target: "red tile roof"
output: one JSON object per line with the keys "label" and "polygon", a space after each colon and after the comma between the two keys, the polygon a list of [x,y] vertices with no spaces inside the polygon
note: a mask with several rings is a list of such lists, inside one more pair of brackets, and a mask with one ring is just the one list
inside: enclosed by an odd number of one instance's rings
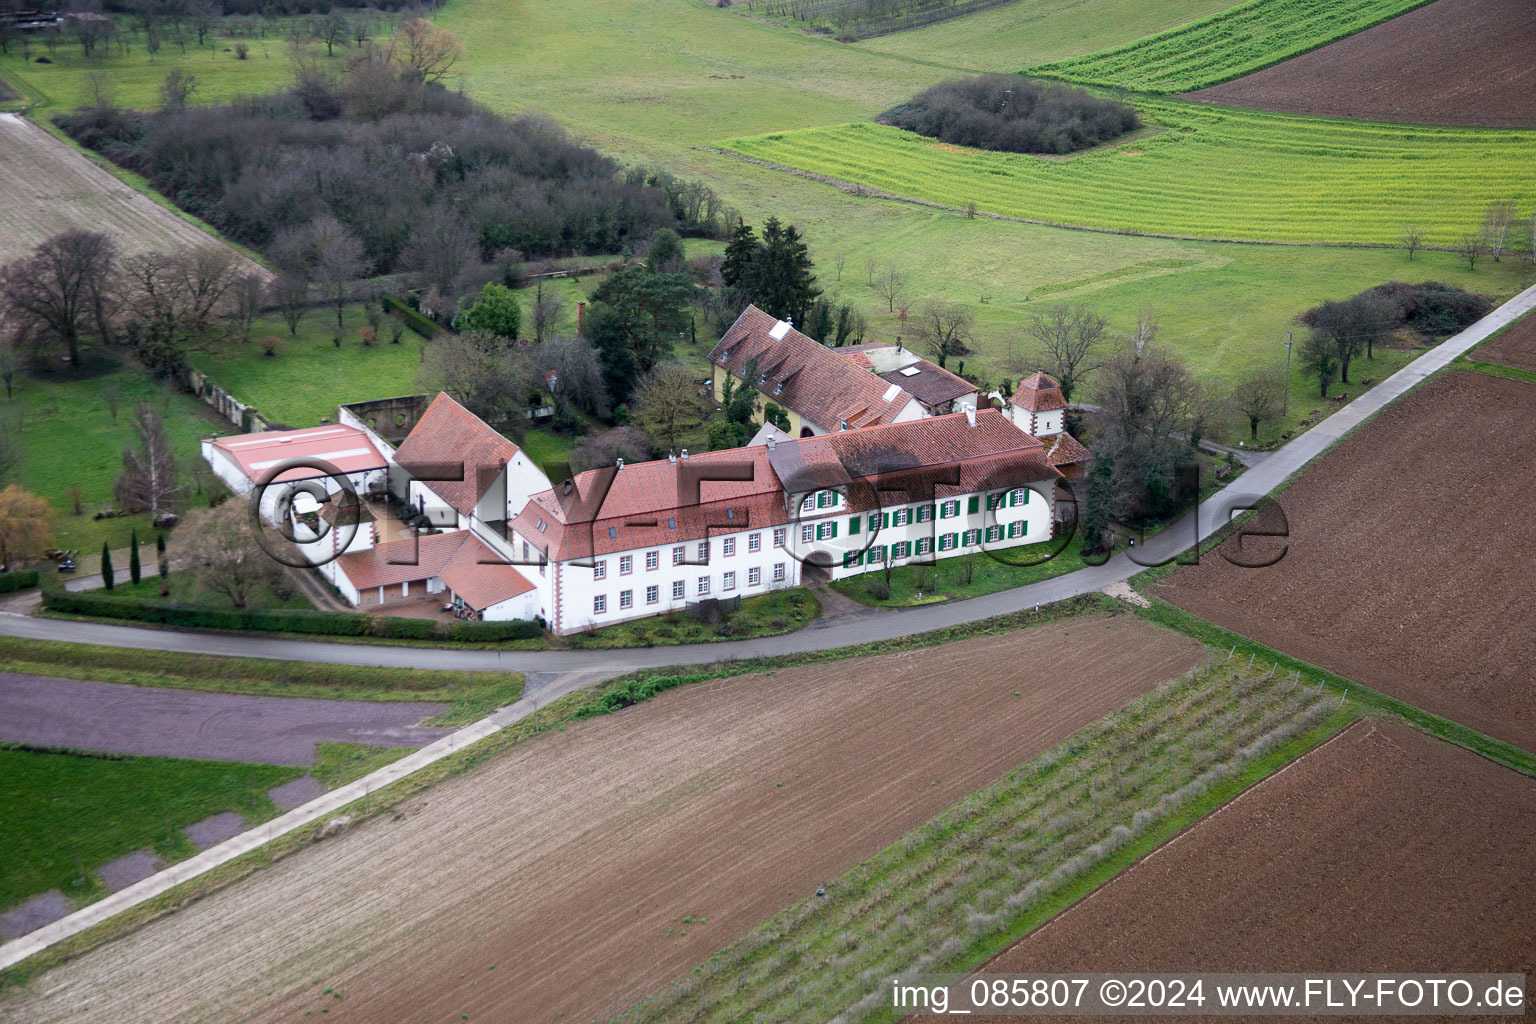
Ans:
{"label": "red tile roof", "polygon": [[359,591],[438,577],[471,607],[481,610],[534,589],[534,584],[466,529],[388,542],[364,551],[347,553],[337,559],[337,565]]}
{"label": "red tile roof", "polygon": [[[317,459],[328,463],[344,474],[387,468],[387,463],[362,430],[336,423],[297,430],[272,431],[215,438],[210,443],[235,461],[244,475],[253,482],[259,482],[279,463],[296,458]],[[279,479],[286,481],[320,476],[317,470],[296,468],[283,473]]]}
{"label": "red tile roof", "polygon": [[1041,372],[1037,372],[1020,381],[1018,386],[1011,398],[1011,403],[1030,412],[1037,413],[1066,408],[1068,404],[1061,393],[1058,383],[1051,377]]}
{"label": "red tile roof", "polygon": [[764,380],[748,382],[781,406],[793,410],[825,431],[836,431],[845,420],[849,427],[863,427],[892,422],[912,398],[899,389],[890,398],[891,385],[791,327],[776,340],[770,336],[780,321],[750,304],[710,353],[710,360],[740,379],[748,363],[756,359],[759,378]]}
{"label": "red tile roof", "polygon": [[445,393],[439,393],[396,451],[395,460],[409,472],[435,476],[461,471],[463,480],[424,480],[423,484],[461,514],[470,516],[479,500],[499,476],[502,466],[516,455],[519,448]]}
{"label": "red tile roof", "polygon": [[[585,471],[563,486],[535,494],[510,527],[555,562],[610,552],[702,540],[712,534],[785,523],[788,517],[782,490],[769,462],[767,447],[758,446],[694,455],[687,459],[653,461]],[[737,479],[706,479],[729,474]]]}
{"label": "red tile roof", "polygon": [[1092,459],[1092,454],[1070,434],[1064,431],[1039,439],[1045,444],[1045,455],[1052,465],[1057,467],[1084,464]]}

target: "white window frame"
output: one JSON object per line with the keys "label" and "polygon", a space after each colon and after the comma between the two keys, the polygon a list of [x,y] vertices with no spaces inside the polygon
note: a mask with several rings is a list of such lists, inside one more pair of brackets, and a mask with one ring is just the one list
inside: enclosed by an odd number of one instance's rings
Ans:
{"label": "white window frame", "polygon": [[659,585],[648,585],[646,589],[646,603],[649,605],[654,605],[659,603]]}
{"label": "white window frame", "polygon": [[907,508],[901,508],[896,510],[892,514],[892,525],[896,527],[900,527],[908,525],[910,518],[910,510]]}
{"label": "white window frame", "polygon": [[722,539],[722,552],[723,556],[734,556],[736,552],[736,540],[733,536]]}
{"label": "white window frame", "polygon": [[749,536],[748,541],[748,552],[757,552],[761,550],[761,533],[754,533]]}
{"label": "white window frame", "polygon": [[632,556],[626,555],[620,557],[619,561],[620,571],[620,575],[627,575],[632,573],[633,569],[633,560]]}
{"label": "white window frame", "polygon": [[723,573],[722,588],[723,591],[730,591],[736,589],[736,572],[731,571]]}
{"label": "white window frame", "polygon": [[646,569],[649,571],[658,569],[659,565],[659,550],[654,550],[646,552]]}
{"label": "white window frame", "polygon": [[711,577],[707,576],[698,577],[696,587],[696,592],[698,596],[708,595],[711,591]]}
{"label": "white window frame", "polygon": [[773,532],[773,546],[782,548],[786,540],[787,532],[786,528],[775,528]]}
{"label": "white window frame", "polygon": [[747,583],[748,586],[758,586],[761,582],[761,568],[756,566],[748,568]]}
{"label": "white window frame", "polygon": [[786,578],[785,563],[775,563],[773,567],[773,582],[783,582]]}
{"label": "white window frame", "polygon": [[599,559],[594,564],[594,580],[606,579],[606,559]]}
{"label": "white window frame", "polygon": [[672,552],[672,564],[675,566],[684,565],[686,556],[686,545],[678,545],[673,547]]}
{"label": "white window frame", "polygon": [[681,580],[674,580],[672,586],[672,599],[676,600],[685,598],[685,581]]}
{"label": "white window frame", "polygon": [[817,526],[813,524],[803,524],[801,528],[801,543],[809,543],[815,540],[817,535]]}
{"label": "white window frame", "polygon": [[633,608],[633,589],[627,589],[621,591],[619,595],[619,606],[621,610]]}
{"label": "white window frame", "polygon": [[707,563],[709,560],[709,541],[705,540],[698,543],[698,558],[701,563]]}
{"label": "white window frame", "polygon": [[593,608],[594,614],[606,614],[606,594],[594,595],[594,601]]}
{"label": "white window frame", "polygon": [[815,511],[816,507],[816,495],[813,493],[806,496],[803,500],[801,504],[800,510],[802,514]]}

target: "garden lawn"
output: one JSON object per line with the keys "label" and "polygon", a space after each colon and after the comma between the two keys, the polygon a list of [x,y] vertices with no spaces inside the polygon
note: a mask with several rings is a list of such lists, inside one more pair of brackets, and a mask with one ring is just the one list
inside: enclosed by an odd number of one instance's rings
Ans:
{"label": "garden lawn", "polygon": [[[115,549],[126,546],[134,529],[142,541],[154,536],[147,514],[94,521],[93,513],[114,504],[113,487],[122,469],[122,452],[136,443],[131,421],[136,402],[149,401],[164,408],[167,433],[173,444],[189,497],[196,498],[189,471],[200,457],[199,439],[235,432],[195,398],[166,388],[140,369],[129,364],[116,372],[88,379],[19,377],[13,398],[0,404],[0,416],[23,457],[13,480],[49,501],[55,546],[79,550],[83,556],[96,554],[105,540]],[[103,390],[115,387],[122,395],[115,423]],[[80,487],[83,515],[72,515],[71,488]],[[146,572],[153,561],[151,546]]]}
{"label": "garden lawn", "polygon": [[743,599],[739,610],[727,615],[724,623],[714,624],[677,612],[605,627],[589,632],[573,634],[563,638],[565,646],[573,648],[609,648],[669,646],[778,635],[803,628],[820,615],[820,603],[805,589],[786,589]]}
{"label": "garden lawn", "polygon": [[[277,316],[257,319],[250,344],[232,338],[189,353],[191,362],[218,384],[265,416],[294,428],[313,426],[325,418],[334,422],[340,404],[418,393],[416,378],[425,341],[407,328],[397,346],[386,339],[365,347],[357,332],[366,322],[361,306],[349,306],[344,313],[340,348],[332,343],[337,333],[334,309],[323,308],[307,311],[295,337]],[[254,339],[278,337],[274,356],[266,357]]]}
{"label": "garden lawn", "polygon": [[1189,91],[1220,83],[1277,63],[1365,29],[1424,4],[1431,0],[1253,0],[1184,26],[1104,51],[1027,68],[1031,74],[1047,75],[1081,83],[1169,93]]}
{"label": "garden lawn", "polygon": [[[118,583],[112,590],[113,596],[162,601],[153,540],[146,544],[141,537],[140,550],[142,573],[140,584]],[[226,595],[202,589],[192,572],[172,572],[167,580],[171,594],[163,600],[225,608],[234,607]],[[314,605],[297,589],[292,596],[286,599],[279,597],[266,588],[259,588],[247,598],[247,607],[252,609],[265,608],[313,609]],[[129,568],[125,564],[114,566],[119,571]]]}
{"label": "garden lawn", "polygon": [[[861,603],[877,607],[920,605],[976,597],[1036,582],[1082,568],[1081,543],[1072,537],[1058,555],[1051,554],[1060,541],[940,559],[930,566],[905,565],[892,569],[889,600],[880,600],[871,591],[872,585],[883,581],[883,573],[877,571],[835,581],[830,585],[838,592]],[[967,561],[973,570],[970,582],[966,581]]]}
{"label": "garden lawn", "polygon": [[195,854],[196,848],[180,829],[209,816],[228,811],[239,813],[249,826],[274,817],[279,811],[264,791],[303,774],[304,768],[142,757],[112,758],[0,749],[0,864],[0,908],[8,908],[29,897],[56,888],[77,899],[94,899],[105,892],[92,873],[105,863],[138,849],[151,849],[167,863]]}
{"label": "garden lawn", "polygon": [[540,428],[529,428],[521,440],[522,447],[551,481],[558,484],[571,476],[569,458],[577,443],[577,438],[557,434]]}
{"label": "garden lawn", "polygon": [[[956,147],[892,127],[862,122],[734,139],[724,145],[743,155],[959,209],[974,201],[980,211],[1064,225],[1220,240],[1397,244],[1405,223],[1421,224],[1431,244],[1450,245],[1481,222],[1490,196],[1511,196],[1523,210],[1536,196],[1528,169],[1536,156],[1536,131],[1388,125],[1223,108],[1168,100],[1141,99],[1136,107],[1158,134],[1060,160]],[[1529,247],[1528,231],[1515,244]]]}

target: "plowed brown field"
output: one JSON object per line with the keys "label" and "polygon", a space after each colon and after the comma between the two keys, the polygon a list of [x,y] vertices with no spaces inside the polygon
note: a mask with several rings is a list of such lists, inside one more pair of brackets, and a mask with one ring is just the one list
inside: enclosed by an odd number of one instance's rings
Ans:
{"label": "plowed brown field", "polygon": [[327,1008],[326,1021],[525,1021],[591,1020],[660,988],[766,917],[842,873],[943,809],[1196,663],[1203,647],[1129,617],[1087,618],[935,648],[697,684],[528,743],[408,804],[402,820],[378,820],[289,858],[261,874],[44,975],[0,1004],[7,1022],[285,1022]]}
{"label": "plowed brown field", "polygon": [[1536,602],[1531,599],[1536,536],[1529,510],[1536,506],[1536,457],[1530,443],[1530,425],[1536,421],[1536,385],[1474,373],[1451,373],[1430,381],[1394,404],[1314,465],[1279,496],[1290,534],[1288,552],[1274,567],[1241,569],[1214,555],[1172,574],[1156,591],[1170,601],[1224,627],[1491,735],[1536,751]]}
{"label": "plowed brown field", "polygon": [[[178,252],[197,245],[224,244],[138,192],[20,115],[0,112],[0,264],[26,255],[38,244],[59,231],[82,229],[110,234],[124,254],[151,251]],[[266,276],[267,271],[242,256],[242,269]]]}
{"label": "plowed brown field", "polygon": [[996,973],[1145,972],[1536,972],[1536,874],[1530,870],[1530,851],[1536,844],[1536,781],[1401,724],[1364,720],[1206,818],[989,962],[982,970]]}
{"label": "plowed brown field", "polygon": [[1470,358],[1484,362],[1536,372],[1536,315],[1527,315],[1472,352]]}
{"label": "plowed brown field", "polygon": [[1439,0],[1367,30],[1231,82],[1186,94],[1184,98],[1267,110],[1407,123],[1499,127],[1536,126],[1536,65],[1531,58],[1536,49],[1536,5],[1527,0]]}

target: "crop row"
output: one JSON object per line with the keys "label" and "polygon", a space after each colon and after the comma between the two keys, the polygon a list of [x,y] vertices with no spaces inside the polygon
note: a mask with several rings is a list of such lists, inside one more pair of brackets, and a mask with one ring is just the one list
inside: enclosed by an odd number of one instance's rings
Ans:
{"label": "crop row", "polygon": [[902,196],[1030,220],[1101,229],[1228,240],[1355,243],[1395,243],[1407,222],[1424,227],[1432,244],[1450,245],[1479,224],[1489,203],[1513,200],[1525,213],[1536,200],[1536,132],[1378,124],[1275,114],[1167,100],[1140,100],[1137,106],[1156,134],[1066,159],[1051,159],[955,147],[888,126],[857,123],[735,139],[724,146],[740,154]]}
{"label": "crop row", "polygon": [[1187,675],[1123,709],[910,834],[826,888],[827,897],[797,904],[696,968],[689,979],[616,1019],[624,1022],[829,1020],[843,1022],[880,1018],[878,985],[895,972],[957,970],[1043,914],[1139,837],[1156,836],[1208,794],[1236,789],[1252,764],[1326,722],[1332,701],[1307,683],[1270,675],[1267,665],[1250,670],[1240,660]]}
{"label": "crop row", "polygon": [[1428,2],[1424,0],[1253,0],[1201,20],[1114,48],[1031,67],[1027,73],[1087,84],[1124,87],[1141,91],[1175,93],[1199,89],[1237,78],[1368,28]]}

